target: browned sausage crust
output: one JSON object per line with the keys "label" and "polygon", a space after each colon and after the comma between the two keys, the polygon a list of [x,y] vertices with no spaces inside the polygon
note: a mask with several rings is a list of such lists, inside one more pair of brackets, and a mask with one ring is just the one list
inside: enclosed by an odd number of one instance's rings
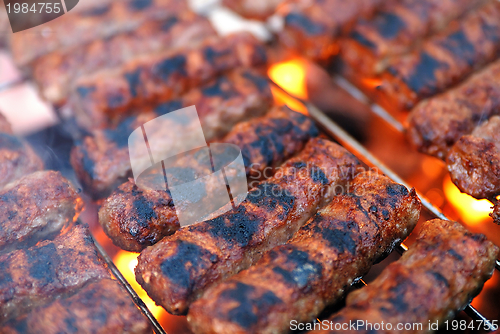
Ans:
{"label": "browned sausage crust", "polygon": [[490,215],[493,219],[496,224],[500,225],[500,203],[498,202],[494,205],[493,211]]}
{"label": "browned sausage crust", "polygon": [[25,141],[7,133],[0,133],[0,189],[4,187],[9,183],[19,179],[24,176],[43,169],[44,165],[41,159]]}
{"label": "browned sausage crust", "polygon": [[477,198],[488,198],[500,194],[500,116],[493,116],[491,119],[476,128],[471,135],[464,136],[452,147],[447,158],[447,165],[453,182],[460,190]]}
{"label": "browned sausage crust", "polygon": [[280,107],[275,107],[266,115],[259,118],[237,124],[222,140],[222,142],[237,145],[241,149],[247,175],[250,181],[259,181],[268,178],[273,175],[275,170],[283,161],[302,150],[308,140],[319,135],[319,132],[312,119],[300,113],[294,111],[285,106]]}
{"label": "browned sausage crust", "polygon": [[422,102],[414,108],[409,117],[408,137],[413,145],[421,152],[432,155],[444,160],[452,146],[464,135],[469,134],[480,124],[492,116],[500,114],[500,61],[496,61],[468,79],[460,86],[450,90],[441,95],[431,98]]}
{"label": "browned sausage crust", "polygon": [[420,213],[420,202],[414,190],[410,192],[404,187],[379,174],[367,172],[359,175],[353,180],[350,194],[335,197],[329,205],[322,209],[301,228],[287,244],[276,247],[265,254],[257,264],[210,289],[199,299],[191,305],[188,315],[189,324],[195,333],[289,333],[290,321],[307,322],[316,317],[326,306],[338,301],[353,281],[367,273],[373,263],[392,249],[394,245],[405,239],[417,224]]}
{"label": "browned sausage crust", "polygon": [[264,21],[272,15],[273,15],[276,9],[284,0],[223,0],[223,4],[237,13],[243,17],[250,19],[255,19]]}
{"label": "browned sausage crust", "polygon": [[99,39],[87,44],[77,46],[67,49],[54,51],[35,60],[31,65],[32,75],[39,88],[41,94],[45,99],[54,104],[60,106],[65,103],[71,83],[80,76],[100,70],[117,66],[142,54],[149,54],[198,44],[207,37],[216,35],[215,31],[207,19],[199,16],[189,11],[185,11],[164,20],[149,21],[134,30],[115,35],[109,38]]}
{"label": "browned sausage crust", "polygon": [[321,206],[330,201],[335,192],[346,185],[354,176],[359,161],[343,148],[329,141],[317,138],[311,140],[299,155],[287,161],[276,175],[251,190],[245,200],[234,209],[213,219],[185,227],[154,245],[145,249],[139,257],[139,263],[135,270],[137,280],[157,304],[174,314],[182,314],[186,312],[190,304],[199,297],[210,286],[247,268],[257,261],[264,252],[278,245],[284,244]]}
{"label": "browned sausage crust", "polygon": [[[147,247],[156,243],[164,237],[173,233],[180,228],[179,222],[170,192],[156,189],[153,185],[148,188],[143,186],[138,187],[132,179],[122,185],[107,198],[99,212],[99,221],[105,232],[117,246],[130,251],[140,251]],[[275,168],[286,159],[300,151],[309,139],[318,135],[318,131],[311,119],[285,107],[275,107],[268,115],[238,124],[222,141],[233,144],[241,148],[242,153],[250,186],[265,178],[272,176]],[[192,161],[188,161],[185,168],[195,171],[201,175],[205,175],[206,166],[200,165]],[[210,188],[207,184],[206,199],[210,200]],[[153,182],[157,180],[156,175],[152,175],[148,181]],[[158,178],[163,181],[163,174]]]}
{"label": "browned sausage crust", "polygon": [[[212,141],[227,134],[236,123],[254,117],[262,115],[268,110],[272,103],[272,96],[267,79],[251,69],[239,69],[220,77],[204,86],[192,90],[180,98],[158,105],[154,109],[131,116],[118,123],[115,128],[99,129],[93,131],[93,136],[88,136],[77,142],[71,153],[71,162],[79,180],[86,191],[96,198],[101,198],[106,196],[129,177],[131,168],[128,150],[128,136],[137,128],[146,122],[172,111],[192,105],[196,106],[200,121],[207,141]],[[171,131],[173,136],[176,131]]]}
{"label": "browned sausage crust", "polygon": [[60,295],[76,291],[92,279],[111,277],[100,258],[87,228],[81,225],[76,225],[67,233],[59,236],[52,241],[44,241],[30,248],[19,250],[0,256],[0,324],[9,319],[24,314],[30,310],[53,300]]}
{"label": "browned sausage crust", "polygon": [[460,17],[487,0],[422,0],[418,1],[401,1],[380,11],[370,20],[359,20],[347,38],[341,41],[341,47],[342,59],[355,71],[356,75],[369,76],[382,72],[386,67],[389,59],[408,53],[415,45],[429,35],[447,27],[449,22]]}
{"label": "browned sausage crust", "polygon": [[9,185],[0,191],[0,254],[5,253],[17,248],[54,236],[70,223],[75,222],[83,207],[83,202],[71,184],[57,171],[40,171],[29,175]]}
{"label": "browned sausage crust", "polygon": [[15,62],[20,66],[26,65],[41,56],[53,51],[87,43],[92,41],[109,37],[117,33],[135,29],[142,23],[152,19],[166,19],[174,14],[188,9],[186,0],[127,0],[123,1],[107,1],[78,10],[79,5],[70,13],[45,24],[41,27],[18,32],[11,37],[11,49]]}
{"label": "browned sausage crust", "polygon": [[51,303],[40,307],[32,311],[27,315],[9,321],[0,328],[1,334],[40,334],[79,333],[94,333],[98,334],[117,333],[137,334],[142,333],[153,333],[149,322],[137,308],[126,291],[115,280],[104,278],[89,283],[75,294],[62,296]]}
{"label": "browned sausage crust", "polygon": [[500,3],[495,0],[478,9],[471,12],[460,21],[452,24],[448,30],[440,34],[432,36],[424,42],[421,48],[405,56],[393,59],[381,77],[381,83],[377,91],[378,102],[387,109],[397,111],[411,109],[416,103],[424,98],[432,96],[461,81],[475,70],[496,59],[500,50]]}
{"label": "browned sausage crust", "polygon": [[208,38],[205,42],[199,45],[159,54],[140,57],[130,61],[115,69],[106,70],[78,79],[72,92],[71,104],[73,108],[85,114],[89,120],[88,128],[93,127],[92,119],[106,113],[112,118],[131,108],[152,105],[178,97],[190,89],[205,83],[223,72],[238,67],[248,67],[265,63],[266,55],[263,44],[248,32],[240,32],[228,36]]}
{"label": "browned sausage crust", "polygon": [[341,33],[349,30],[357,18],[362,17],[369,17],[385,2],[381,0],[361,0],[355,1],[333,0],[316,1],[298,0],[288,0],[278,9],[277,14],[284,18],[284,28],[279,34],[279,40],[285,46],[309,58],[316,60],[324,60],[335,54],[337,49],[333,44],[336,39]]}
{"label": "browned sausage crust", "polygon": [[98,334],[119,333],[130,334],[153,333],[150,323],[141,313],[128,294],[117,281],[106,278],[89,283],[75,294],[61,297],[52,303],[35,309],[26,317],[17,321],[13,321],[8,324],[11,329],[12,333],[23,334],[48,334],[71,333],[93,333]]}
{"label": "browned sausage crust", "polygon": [[333,326],[359,320],[374,324],[389,323],[393,326],[392,330],[375,330],[366,326],[357,330],[325,331],[321,333],[395,333],[397,324],[422,324],[421,330],[410,325],[412,329],[397,331],[399,333],[430,333],[429,323],[442,323],[456,312],[463,309],[481,289],[485,281],[491,277],[499,249],[483,235],[470,233],[458,223],[449,221],[431,220],[424,224],[416,242],[400,259],[386,267],[377,279],[362,289],[352,292],[347,298],[346,307],[328,320],[333,321]]}

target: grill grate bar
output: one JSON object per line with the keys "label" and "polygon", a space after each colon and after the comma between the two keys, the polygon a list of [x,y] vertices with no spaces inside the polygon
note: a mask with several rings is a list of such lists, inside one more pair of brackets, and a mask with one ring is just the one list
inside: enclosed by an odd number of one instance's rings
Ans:
{"label": "grill grate bar", "polygon": [[[311,103],[307,102],[303,102],[306,106],[311,117],[317,121],[329,135],[338,141],[346,148],[368,165],[377,168],[394,181],[403,185],[410,189],[406,183],[395,173],[387,167],[370,153],[364,147],[345,131]],[[469,304],[464,310],[468,316],[476,320],[482,320],[491,332],[495,328],[491,322],[478,311]],[[418,195],[424,207],[437,218],[445,220],[450,220],[437,208],[428,200],[423,196],[417,192]],[[401,254],[408,250],[407,246],[402,243],[395,249]],[[495,268],[500,271],[500,263],[497,259],[496,262]]]}
{"label": "grill grate bar", "polygon": [[399,132],[403,134],[406,130],[403,124],[395,118],[383,108],[376,104],[372,103],[368,97],[356,87],[346,79],[338,75],[333,75],[334,82],[344,89],[357,100],[364,103],[369,106],[373,113],[381,118]]}
{"label": "grill grate bar", "polygon": [[148,319],[152,323],[155,334],[168,334],[162,327],[158,321],[151,312],[143,301],[138,295],[121,273],[115,265],[112,260],[106,252],[98,242],[93,238],[94,243],[98,251],[106,263],[113,274],[117,279],[124,287],[131,296],[133,300],[136,305]]}

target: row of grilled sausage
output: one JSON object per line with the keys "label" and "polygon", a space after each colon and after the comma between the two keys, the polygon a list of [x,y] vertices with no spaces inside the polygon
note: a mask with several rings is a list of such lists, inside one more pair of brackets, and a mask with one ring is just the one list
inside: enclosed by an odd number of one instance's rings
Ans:
{"label": "row of grilled sausage", "polygon": [[129,295],[111,275],[104,262],[99,256],[88,227],[76,221],[83,208],[83,202],[74,186],[57,171],[44,171],[44,164],[27,142],[10,134],[10,126],[2,116],[0,120],[1,130],[0,165],[2,176],[0,191],[0,332],[5,334],[26,333],[97,332],[150,333],[152,329],[148,321],[134,304]]}

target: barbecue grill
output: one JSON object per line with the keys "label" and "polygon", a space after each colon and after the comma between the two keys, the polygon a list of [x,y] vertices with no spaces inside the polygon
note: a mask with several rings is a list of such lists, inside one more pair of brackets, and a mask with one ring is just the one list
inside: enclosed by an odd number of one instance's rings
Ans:
{"label": "barbecue grill", "polygon": [[[316,122],[325,135],[335,140],[355,155],[369,167],[377,169],[396,182],[411,188],[404,179],[378,159],[363,145],[310,101],[304,100],[291,95],[276,83],[271,81],[274,90],[280,91],[288,100],[304,105],[307,112]],[[405,129],[402,119],[388,112],[379,106],[371,103],[367,97],[340,75],[331,73],[331,79],[340,87],[349,93],[352,98],[367,105],[371,113],[397,132],[404,133]],[[132,287],[114,263],[109,249],[95,240],[96,245],[98,250],[116,278],[126,289],[136,304],[151,322],[156,333],[167,333],[160,324],[160,320],[155,317],[144,301]],[[445,220],[451,220],[438,207],[433,201],[417,191],[425,210],[424,217],[429,218],[437,218]],[[474,320],[481,320],[492,332],[495,327],[492,322],[472,305],[468,305],[464,311],[467,316]],[[7,94],[20,85],[27,83],[28,78],[18,77],[11,80],[0,82],[0,94]],[[403,254],[408,248],[404,243],[395,249],[396,253]],[[358,288],[368,283],[361,279],[354,284],[353,288]],[[500,261],[496,259],[496,276],[500,270]],[[64,121],[64,115],[59,111],[58,116]],[[491,198],[491,202],[496,203],[497,198]],[[477,298],[484,298],[485,291]]]}

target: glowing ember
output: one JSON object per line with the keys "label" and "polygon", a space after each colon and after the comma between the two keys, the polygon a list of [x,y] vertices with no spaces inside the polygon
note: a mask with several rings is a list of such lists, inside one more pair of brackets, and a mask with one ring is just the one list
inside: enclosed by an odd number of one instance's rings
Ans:
{"label": "glowing ember", "polygon": [[286,105],[293,110],[307,115],[308,113],[307,109],[304,104],[293,98],[277,88],[271,86],[271,90],[276,104],[279,105]]}
{"label": "glowing ember", "polygon": [[454,185],[449,177],[445,178],[443,188],[447,199],[459,213],[464,223],[471,225],[476,225],[490,219],[489,214],[492,210],[492,203],[487,200],[478,200],[469,195],[463,193]]}
{"label": "glowing ember", "polygon": [[137,282],[135,278],[134,269],[138,263],[137,258],[139,254],[125,251],[120,251],[115,257],[113,261],[122,274],[146,305],[151,312],[157,319],[167,313],[164,309],[156,305],[155,303],[147,294]]}
{"label": "glowing ember", "polygon": [[382,80],[377,78],[363,78],[365,79],[361,79],[361,84],[369,88],[373,89],[382,85]]}
{"label": "glowing ember", "polygon": [[269,77],[279,86],[292,95],[302,99],[307,99],[306,76],[307,61],[300,59],[295,59],[293,60],[273,65],[268,72]]}

